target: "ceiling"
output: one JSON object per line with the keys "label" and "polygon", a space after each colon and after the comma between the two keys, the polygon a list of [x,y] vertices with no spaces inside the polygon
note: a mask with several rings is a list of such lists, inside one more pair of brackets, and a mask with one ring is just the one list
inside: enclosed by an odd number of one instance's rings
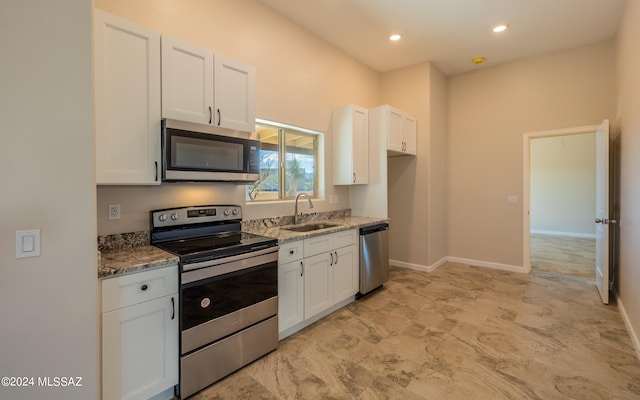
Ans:
{"label": "ceiling", "polygon": [[[266,5],[379,72],[385,72],[432,60],[447,76],[501,63],[614,38],[623,13],[626,0],[260,0]],[[499,23],[509,23],[509,29],[500,34],[492,33],[492,28]],[[398,32],[404,37],[398,42],[390,42],[389,35]],[[478,66],[470,61],[479,55],[487,60]]]}

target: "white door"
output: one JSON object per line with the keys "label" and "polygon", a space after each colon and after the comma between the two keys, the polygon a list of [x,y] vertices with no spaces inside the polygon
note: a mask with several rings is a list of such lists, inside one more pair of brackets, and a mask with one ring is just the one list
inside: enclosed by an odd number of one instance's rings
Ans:
{"label": "white door", "polygon": [[596,132],[596,227],[596,285],[602,299],[603,303],[608,304],[609,300],[609,225],[611,221],[609,219],[609,121],[605,119]]}
{"label": "white door", "polygon": [[278,312],[279,332],[282,332],[304,320],[304,261],[298,260],[278,266]]}
{"label": "white door", "polygon": [[357,246],[353,245],[341,248],[334,251],[333,278],[333,302],[336,303],[352,297],[358,292],[358,269],[359,265],[358,262],[359,252]]}
{"label": "white door", "polygon": [[333,288],[331,270],[333,262],[333,257],[332,253],[323,253],[305,259],[304,264],[304,310],[305,308],[304,318],[308,319],[321,312],[327,309],[333,305]]}
{"label": "white door", "polygon": [[214,109],[215,113],[214,120],[216,125],[226,128],[246,132],[255,132],[255,103],[256,81],[256,68],[230,59],[217,53],[214,57]]}
{"label": "white door", "polygon": [[161,42],[162,51],[161,55],[162,63],[162,117],[204,124],[213,124],[214,58],[213,53],[189,43],[163,34]]}

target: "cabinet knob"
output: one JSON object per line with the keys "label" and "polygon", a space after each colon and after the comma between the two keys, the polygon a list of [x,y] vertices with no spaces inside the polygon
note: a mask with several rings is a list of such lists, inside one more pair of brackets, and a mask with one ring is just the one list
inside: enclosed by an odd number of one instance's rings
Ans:
{"label": "cabinet knob", "polygon": [[289,254],[292,255],[294,254],[294,250],[292,248],[290,251],[289,249]]}
{"label": "cabinet knob", "polygon": [[148,289],[148,285],[147,284],[143,284],[141,287],[142,292],[143,291],[146,291]]}

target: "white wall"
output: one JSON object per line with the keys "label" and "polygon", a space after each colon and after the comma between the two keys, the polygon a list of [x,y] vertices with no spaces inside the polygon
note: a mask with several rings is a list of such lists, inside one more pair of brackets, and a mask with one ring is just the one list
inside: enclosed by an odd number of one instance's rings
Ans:
{"label": "white wall", "polygon": [[[92,120],[91,47],[91,0],[62,0],[56,1],[9,0],[0,2],[0,70],[0,114],[2,142],[0,149],[0,185],[2,192],[0,215],[0,377],[35,377],[35,387],[11,388],[0,386],[0,399],[98,399],[98,320],[97,295],[94,148]],[[41,229],[41,256],[32,258],[15,259],[15,231],[27,229]],[[63,377],[82,377],[82,387],[37,387],[37,377]]]}
{"label": "white wall", "polygon": [[616,119],[617,132],[621,132],[616,139],[617,145],[620,149],[620,226],[619,224],[620,250],[619,269],[616,273],[616,290],[619,297],[618,304],[632,333],[637,352],[640,356],[640,289],[640,262],[640,248],[638,244],[640,239],[640,147],[640,52],[638,52],[638,38],[640,38],[640,1],[628,1],[623,20],[617,36],[618,90],[618,115]]}
{"label": "white wall", "polygon": [[532,232],[583,237],[595,237],[595,174],[596,170],[595,155],[595,133],[589,133],[531,139],[530,145],[530,224]]}

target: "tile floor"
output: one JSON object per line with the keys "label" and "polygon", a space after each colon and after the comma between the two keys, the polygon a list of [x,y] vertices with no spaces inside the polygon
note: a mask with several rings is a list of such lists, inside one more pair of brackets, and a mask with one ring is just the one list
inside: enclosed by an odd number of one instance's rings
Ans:
{"label": "tile floor", "polygon": [[281,342],[280,348],[192,397],[197,400],[217,399],[493,399],[640,399],[640,364],[616,305],[602,305],[594,285],[586,279],[535,271],[530,274],[513,273],[459,264],[449,263],[430,273],[392,267],[390,281],[379,291],[342,309]]}
{"label": "tile floor", "polygon": [[530,239],[530,261],[533,270],[557,273],[579,277],[595,282],[596,246],[595,239],[539,234],[531,234]]}

